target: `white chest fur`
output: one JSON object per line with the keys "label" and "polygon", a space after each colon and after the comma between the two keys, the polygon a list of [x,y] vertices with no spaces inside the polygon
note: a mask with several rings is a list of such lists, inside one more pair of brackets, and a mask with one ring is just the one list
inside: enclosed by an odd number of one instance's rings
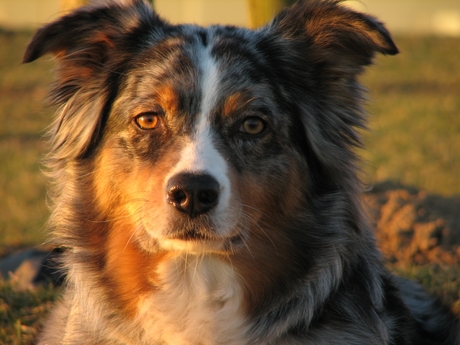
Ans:
{"label": "white chest fur", "polygon": [[139,304],[139,320],[145,331],[145,341],[155,343],[159,342],[174,345],[243,344],[247,324],[241,309],[242,299],[242,290],[236,274],[230,265],[217,258],[209,256],[199,256],[182,254],[164,262],[158,267],[159,288],[155,293],[142,299]]}

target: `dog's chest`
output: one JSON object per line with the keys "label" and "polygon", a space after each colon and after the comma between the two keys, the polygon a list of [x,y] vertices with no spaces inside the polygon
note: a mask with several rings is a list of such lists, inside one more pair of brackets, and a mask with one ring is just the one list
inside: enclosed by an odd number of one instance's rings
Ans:
{"label": "dog's chest", "polygon": [[242,310],[242,292],[240,284],[235,273],[230,265],[218,259],[206,256],[182,255],[162,263],[158,269],[159,284],[156,292],[142,299],[139,304],[139,319],[144,329],[146,342],[159,342],[177,345],[200,344],[245,344],[244,338],[246,322]]}

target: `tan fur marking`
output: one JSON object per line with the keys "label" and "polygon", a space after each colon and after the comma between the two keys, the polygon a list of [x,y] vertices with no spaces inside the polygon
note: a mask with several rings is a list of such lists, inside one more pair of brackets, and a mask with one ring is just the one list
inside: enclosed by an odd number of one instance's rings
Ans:
{"label": "tan fur marking", "polygon": [[238,109],[241,102],[242,97],[241,93],[235,93],[237,94],[230,95],[226,100],[223,109],[222,114],[225,116],[229,116],[233,113]]}
{"label": "tan fur marking", "polygon": [[177,111],[179,103],[179,97],[177,93],[172,86],[163,86],[158,90],[157,94],[158,100],[160,104],[163,108],[169,112],[173,113]]}
{"label": "tan fur marking", "polygon": [[[106,264],[105,273],[110,279],[109,289],[121,302],[121,308],[126,312],[128,316],[133,318],[137,312],[138,301],[142,296],[155,290],[156,276],[155,270],[158,264],[164,257],[166,253],[149,253],[138,246],[135,233],[136,229],[131,217],[139,210],[142,203],[160,201],[152,196],[159,193],[153,190],[162,186],[151,166],[142,168],[134,166],[129,172],[119,168],[122,164],[115,148],[109,142],[97,161],[97,167],[95,171],[94,184],[98,203],[99,213],[107,215],[108,219],[102,219],[101,226],[108,226],[110,230],[106,236]],[[119,195],[122,190],[124,195]]]}
{"label": "tan fur marking", "polygon": [[[94,175],[94,188],[96,195],[97,205],[101,210],[100,214],[111,214],[113,209],[116,204],[116,188],[115,183],[118,181],[123,181],[130,176],[128,176],[116,168],[117,156],[114,148],[110,147],[110,142],[108,147],[102,151],[101,155],[98,159]],[[117,180],[112,178],[117,175]]]}
{"label": "tan fur marking", "polygon": [[104,44],[108,47],[111,48],[114,46],[113,42],[109,37],[107,33],[99,31],[100,32],[95,32],[92,38],[92,41],[99,44]]}
{"label": "tan fur marking", "polygon": [[139,250],[131,241],[132,230],[116,228],[109,235],[107,258],[107,271],[114,283],[114,289],[118,297],[123,303],[124,308],[132,318],[136,310],[137,303],[140,296],[146,293],[151,288],[146,278],[149,273],[150,260],[149,256]]}
{"label": "tan fur marking", "polygon": [[247,104],[251,102],[252,98],[249,98],[249,95],[243,92],[239,92],[231,95],[227,98],[223,107],[222,114],[224,116],[230,116],[235,113],[241,111]]}

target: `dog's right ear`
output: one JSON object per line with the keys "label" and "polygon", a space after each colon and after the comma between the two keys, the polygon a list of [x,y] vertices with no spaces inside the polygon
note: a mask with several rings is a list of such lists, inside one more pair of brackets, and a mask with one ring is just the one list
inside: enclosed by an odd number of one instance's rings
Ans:
{"label": "dog's right ear", "polygon": [[84,156],[96,144],[101,135],[104,118],[111,92],[117,88],[110,85],[125,72],[119,67],[129,65],[130,57],[145,48],[145,43],[162,37],[162,31],[168,24],[159,18],[148,4],[142,0],[125,0],[120,2],[110,1],[104,5],[84,7],[49,24],[38,30],[26,49],[23,59],[24,64],[33,61],[46,54],[53,54],[57,61],[56,77],[50,95],[51,102],[60,107],[59,115],[51,129],[52,146],[51,150],[56,160],[64,162]]}

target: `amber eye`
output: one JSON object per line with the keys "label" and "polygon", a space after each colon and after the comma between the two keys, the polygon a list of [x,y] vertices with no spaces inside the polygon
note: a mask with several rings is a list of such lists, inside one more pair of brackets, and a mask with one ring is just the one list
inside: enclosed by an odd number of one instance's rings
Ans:
{"label": "amber eye", "polygon": [[158,115],[154,113],[145,113],[140,115],[135,118],[135,123],[142,129],[147,130],[151,130],[157,128],[160,124],[160,120]]}
{"label": "amber eye", "polygon": [[265,122],[261,119],[258,117],[252,116],[247,118],[246,118],[242,124],[239,130],[242,132],[252,135],[256,135],[260,134],[265,130],[266,126]]}

